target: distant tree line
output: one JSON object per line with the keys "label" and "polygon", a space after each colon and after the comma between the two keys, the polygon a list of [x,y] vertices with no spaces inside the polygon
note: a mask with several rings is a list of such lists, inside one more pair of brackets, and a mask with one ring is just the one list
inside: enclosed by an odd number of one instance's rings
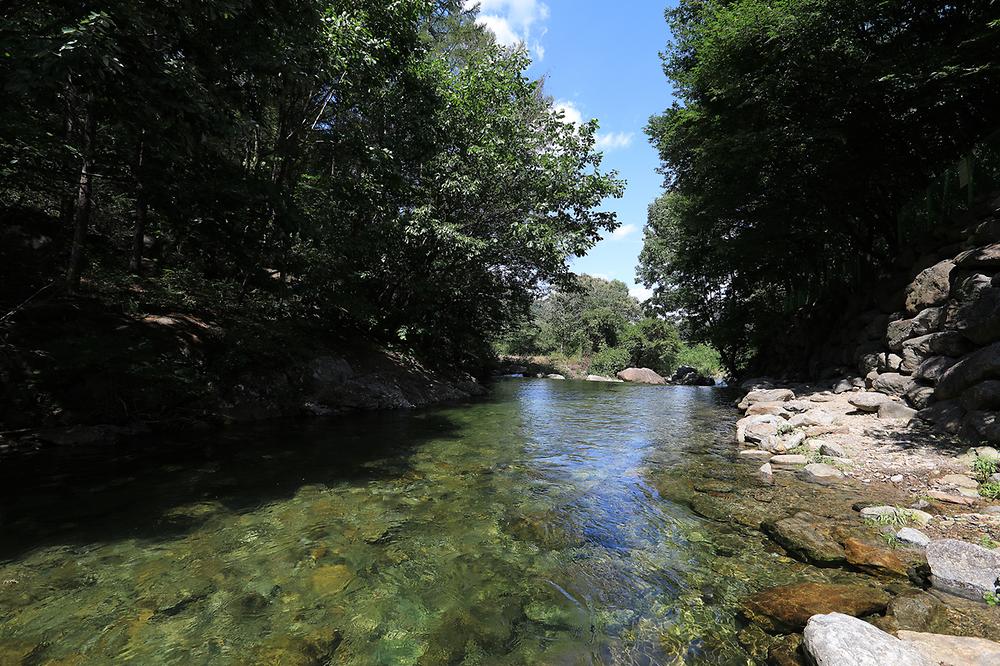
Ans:
{"label": "distant tree line", "polygon": [[662,60],[678,101],[648,123],[647,132],[660,154],[667,192],[650,206],[639,277],[655,290],[652,303],[663,311],[683,313],[694,337],[712,342],[732,371],[744,368],[788,327],[791,317],[838,307],[847,295],[870,292],[914,237],[908,205],[930,182],[1000,126],[1000,4],[992,0],[972,0],[957,3],[872,0],[846,3],[833,0],[684,0],[666,13],[673,37]]}
{"label": "distant tree line", "polygon": [[[515,323],[545,286],[570,280],[566,257],[584,253],[617,223],[613,213],[597,210],[602,200],[622,194],[622,181],[600,169],[601,155],[595,151],[595,121],[576,127],[555,110],[540,81],[526,78],[527,54],[498,46],[461,0],[198,0],[67,2],[8,2],[0,12],[0,233],[31,231],[52,240],[52,261],[36,272],[5,260],[3,298],[11,303],[57,278],[59,288],[125,300],[160,297],[174,306],[306,321],[460,359],[483,350],[485,341]],[[15,241],[5,242],[4,256],[13,257]]]}
{"label": "distant tree line", "polygon": [[573,282],[552,291],[534,303],[531,310],[532,316],[524,325],[502,338],[498,345],[500,353],[522,356],[544,356],[581,362],[595,373],[612,375],[628,367],[646,367],[668,377],[683,365],[694,367],[703,375],[715,375],[721,371],[720,359],[714,349],[704,344],[688,345],[675,323],[665,318],[646,316],[638,300],[629,294],[627,284],[618,280],[609,280],[581,274]]}

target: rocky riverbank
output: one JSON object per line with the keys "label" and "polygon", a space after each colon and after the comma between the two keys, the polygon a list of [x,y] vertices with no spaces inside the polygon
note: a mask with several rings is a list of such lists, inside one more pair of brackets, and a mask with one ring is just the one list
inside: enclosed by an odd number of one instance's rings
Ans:
{"label": "rocky riverbank", "polygon": [[[760,527],[787,556],[816,566],[863,573],[872,577],[869,587],[812,584],[764,589],[746,601],[746,614],[754,629],[776,637],[770,651],[771,664],[1000,664],[1000,504],[994,491],[1000,478],[1000,453],[990,446],[970,447],[924,423],[897,395],[865,390],[855,382],[777,386],[765,380],[750,380],[737,407],[745,414],[736,426],[737,458],[757,476],[747,491],[727,494],[723,507],[707,498],[693,507],[706,515],[727,512],[743,523]],[[768,496],[762,504],[754,494]]]}

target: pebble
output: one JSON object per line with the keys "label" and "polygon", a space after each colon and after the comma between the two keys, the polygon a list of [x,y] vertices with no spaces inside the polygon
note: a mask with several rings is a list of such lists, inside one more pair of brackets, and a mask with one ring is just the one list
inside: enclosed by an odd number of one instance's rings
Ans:
{"label": "pebble", "polygon": [[891,476],[889,480],[894,483],[899,483],[903,481],[904,479],[903,475],[899,474],[898,474]]}

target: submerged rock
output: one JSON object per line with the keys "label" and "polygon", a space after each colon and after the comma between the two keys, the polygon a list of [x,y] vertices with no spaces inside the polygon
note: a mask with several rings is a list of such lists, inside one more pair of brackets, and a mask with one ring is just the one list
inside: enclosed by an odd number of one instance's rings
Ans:
{"label": "submerged rock", "polygon": [[842,546],[825,525],[826,520],[807,512],[800,512],[794,515],[772,522],[765,522],[762,526],[763,531],[787,551],[797,558],[817,564],[828,565],[846,562],[846,555]]}
{"label": "submerged rock", "polygon": [[913,646],[863,621],[849,615],[834,612],[816,615],[810,618],[803,633],[803,648],[816,666],[915,666],[935,666],[932,662]]}
{"label": "submerged rock", "polygon": [[802,471],[803,477],[807,480],[819,482],[827,482],[842,479],[845,477],[844,473],[831,465],[823,463],[812,463],[806,465]]}
{"label": "submerged rock", "polygon": [[801,631],[813,615],[834,612],[839,612],[853,616],[867,616],[885,611],[890,597],[882,590],[860,585],[842,585],[810,582],[769,588],[752,595],[743,603],[743,613],[751,620],[773,633],[788,633]]}

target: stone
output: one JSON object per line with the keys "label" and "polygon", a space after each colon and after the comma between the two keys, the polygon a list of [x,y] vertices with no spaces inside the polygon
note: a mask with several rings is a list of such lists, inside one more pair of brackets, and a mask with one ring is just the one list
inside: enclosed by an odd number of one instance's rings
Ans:
{"label": "stone", "polygon": [[917,411],[901,403],[892,401],[888,401],[881,404],[879,408],[878,415],[879,419],[900,419],[909,421],[916,417]]}
{"label": "stone", "polygon": [[618,383],[623,383],[623,380],[615,378],[604,376],[591,374],[586,376],[586,381],[593,382]]}
{"label": "stone", "polygon": [[668,382],[664,378],[654,371],[648,368],[628,368],[617,373],[618,378],[627,382],[654,385],[664,385]]}
{"label": "stone", "polygon": [[[772,422],[758,422],[749,425],[743,431],[743,437],[742,442],[758,443],[766,441],[772,436],[776,434],[778,429],[778,425]],[[736,438],[740,441],[739,430]]]}
{"label": "stone", "polygon": [[993,243],[993,244],[971,249],[961,253],[954,260],[955,265],[964,269],[977,269],[984,268],[991,269],[990,273],[1000,270],[1000,243]]}
{"label": "stone", "polygon": [[887,573],[905,576],[908,570],[908,564],[896,553],[881,547],[870,544],[856,538],[848,538],[843,540],[843,545],[847,562],[864,571],[875,574]]}
{"label": "stone", "polygon": [[768,666],[802,666],[803,663],[800,655],[801,641],[801,636],[798,634],[790,634],[779,638],[769,647],[767,658],[767,662]]}
{"label": "stone", "polygon": [[974,506],[978,503],[976,499],[971,497],[967,497],[960,494],[958,495],[936,490],[927,491],[927,496],[933,499],[947,503],[970,507]]}
{"label": "stone", "polygon": [[888,324],[885,338],[886,346],[895,353],[901,351],[906,340],[938,331],[943,319],[944,311],[940,308],[927,308],[911,319],[904,319],[893,321]]}
{"label": "stone", "polygon": [[920,365],[930,357],[942,355],[946,356],[959,357],[971,350],[972,344],[961,334],[954,331],[946,331],[942,332],[932,333],[909,340],[904,343],[902,351],[903,362],[901,368],[910,373],[915,372]]}
{"label": "stone", "polygon": [[761,530],[795,557],[816,564],[832,565],[844,562],[846,557],[843,547],[824,524],[825,520],[807,512],[799,512],[794,515],[772,522],[764,522]]}
{"label": "stone", "polygon": [[884,505],[878,506],[865,507],[860,510],[861,517],[867,519],[883,520],[888,519],[894,522],[902,523],[911,521],[925,527],[933,517],[931,515],[919,509],[907,509]]}
{"label": "stone", "polygon": [[832,389],[834,394],[840,394],[864,388],[864,380],[857,378],[847,378],[836,381]]}
{"label": "stone", "polygon": [[950,304],[946,311],[944,326],[948,329],[959,333],[979,346],[995,342],[1000,338],[1000,287],[991,285],[989,279],[984,276],[986,282],[955,300]]}
{"label": "stone", "polygon": [[877,412],[881,404],[888,401],[892,401],[890,397],[883,393],[873,392],[863,392],[852,395],[848,400],[849,403],[860,411],[867,412]]}
{"label": "stone", "polygon": [[974,489],[978,487],[978,482],[968,476],[960,474],[948,474],[939,478],[937,481],[941,484]]}
{"label": "stone", "polygon": [[957,358],[938,355],[929,357],[919,364],[914,371],[912,376],[916,379],[925,381],[934,384],[940,379],[941,375],[957,362]]}
{"label": "stone", "polygon": [[757,592],[744,601],[742,611],[747,618],[770,632],[783,634],[801,631],[813,615],[834,612],[838,612],[853,616],[866,616],[884,612],[889,604],[889,597],[885,592],[871,587],[859,585],[843,585],[809,582],[770,588]]}
{"label": "stone", "polygon": [[905,477],[901,474],[896,474],[894,475],[893,475],[889,478],[890,482],[895,483],[902,483]]}
{"label": "stone", "polygon": [[959,397],[966,389],[986,379],[995,378],[1000,378],[1000,343],[995,343],[978,350],[964,357],[945,371],[939,378],[936,388],[936,400],[943,401]]}
{"label": "stone", "polygon": [[937,634],[900,630],[897,637],[902,640],[913,645],[932,663],[944,666],[995,666],[1000,663],[1000,643],[981,638]]}
{"label": "stone", "polygon": [[744,449],[739,452],[739,457],[752,460],[769,460],[773,454],[769,452],[757,449]]}
{"label": "stone", "polygon": [[808,459],[805,455],[797,454],[782,454],[773,456],[770,460],[771,464],[775,465],[784,466],[804,465],[808,463]]}
{"label": "stone", "polygon": [[782,453],[790,449],[795,448],[803,443],[806,437],[805,432],[797,431],[792,433],[781,435],[775,433],[760,443],[760,448],[767,450],[773,453]]}
{"label": "stone", "polygon": [[879,364],[878,368],[880,372],[900,372],[903,364],[903,358],[897,354],[889,352],[879,354]]}
{"label": "stone", "polygon": [[877,370],[873,370],[865,375],[865,388],[870,390],[873,385],[875,380],[878,378],[879,374]]}
{"label": "stone", "polygon": [[557,380],[565,380],[566,378],[563,374],[554,373],[552,374],[545,375],[548,379]]}
{"label": "stone", "polygon": [[763,389],[770,389],[774,388],[774,384],[772,380],[768,378],[750,378],[741,382],[739,386],[740,390],[746,393],[756,390]]}
{"label": "stone", "polygon": [[785,416],[787,412],[782,402],[762,402],[750,405],[745,412],[746,416],[759,415],[764,415]]}
{"label": "stone", "polygon": [[930,538],[922,532],[916,529],[908,527],[903,527],[895,535],[898,540],[904,543],[921,547],[925,547],[930,542]]}
{"label": "stone", "polygon": [[931,540],[926,549],[927,561],[930,568],[932,585],[936,588],[957,595],[976,600],[982,600],[985,594],[1000,594],[1000,552],[985,548],[981,546],[953,539]]}
{"label": "stone", "polygon": [[903,396],[909,405],[918,410],[926,408],[932,403],[934,395],[934,391],[933,387],[916,384]]}
{"label": "stone", "polygon": [[966,410],[970,412],[983,410],[994,411],[1000,409],[1000,380],[986,380],[970,387],[963,392],[959,401]]}
{"label": "stone", "polygon": [[891,599],[888,606],[887,615],[894,619],[897,629],[903,629],[915,631],[939,630],[944,628],[947,621],[947,614],[944,605],[938,598],[927,592],[918,592],[911,594],[901,595]]}
{"label": "stone", "polygon": [[932,662],[911,644],[898,639],[866,622],[849,615],[836,613],[814,615],[810,618],[803,633],[803,649],[816,666],[906,666],[935,666]]}
{"label": "stone", "polygon": [[963,422],[978,434],[980,438],[989,441],[1000,441],[1000,414],[994,411],[974,411],[967,414]]}
{"label": "stone", "polygon": [[815,408],[803,413],[794,415],[789,419],[788,424],[793,427],[827,426],[833,424],[835,420],[833,415],[822,409]]}
{"label": "stone", "polygon": [[786,402],[795,398],[795,394],[790,389],[757,389],[749,392],[737,405],[739,410],[744,411],[752,404],[760,402]]}
{"label": "stone", "polygon": [[[937,430],[951,434],[957,434],[961,428],[966,411],[957,401],[950,400],[936,402],[918,412],[917,417],[926,422],[933,424]],[[937,389],[935,393],[937,398]]]}
{"label": "stone", "polygon": [[812,463],[806,465],[802,471],[802,475],[806,480],[822,482],[826,482],[845,478],[844,473],[831,465],[823,463]]}
{"label": "stone", "polygon": [[769,462],[763,464],[759,469],[759,473],[765,477],[769,477],[773,476],[773,468]]}
{"label": "stone", "polygon": [[845,449],[839,444],[828,442],[822,442],[819,451],[821,455],[830,457],[843,458],[847,456]]}
{"label": "stone", "polygon": [[716,382],[713,378],[701,374],[695,368],[688,366],[680,366],[671,378],[671,382],[678,385],[697,386],[714,386]]}
{"label": "stone", "polygon": [[942,303],[947,299],[950,289],[950,276],[955,264],[949,260],[945,260],[920,272],[906,290],[905,295],[905,306],[908,313],[915,314],[922,310]]}
{"label": "stone", "polygon": [[913,380],[909,377],[898,373],[885,373],[879,375],[874,381],[872,386],[873,390],[895,397],[902,397],[914,384]]}

